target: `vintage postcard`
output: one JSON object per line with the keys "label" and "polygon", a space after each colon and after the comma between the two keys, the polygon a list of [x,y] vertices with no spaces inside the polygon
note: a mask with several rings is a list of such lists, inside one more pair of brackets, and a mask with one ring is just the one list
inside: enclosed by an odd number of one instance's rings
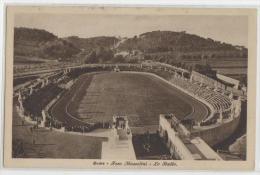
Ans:
{"label": "vintage postcard", "polygon": [[137,7],[53,6],[6,6],[6,13],[5,122],[4,145],[4,167],[85,168],[107,169],[112,168],[158,169],[243,170],[250,170],[254,169],[255,151],[255,125],[256,63],[256,9],[234,9]]}

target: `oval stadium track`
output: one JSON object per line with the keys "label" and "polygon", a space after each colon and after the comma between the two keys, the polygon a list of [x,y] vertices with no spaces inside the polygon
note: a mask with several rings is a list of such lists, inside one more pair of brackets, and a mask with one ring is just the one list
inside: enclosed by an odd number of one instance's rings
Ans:
{"label": "oval stadium track", "polygon": [[67,108],[71,99],[72,101],[74,96],[75,99],[75,95],[78,95],[79,90],[86,89],[89,85],[91,81],[93,74],[86,74],[81,76],[80,76],[73,86],[72,86],[70,90],[63,93],[60,99],[50,108],[50,112],[51,116],[55,118],[60,121],[69,125],[89,125],[89,123],[82,121],[72,115],[74,114],[69,113]]}
{"label": "oval stadium track", "polygon": [[158,126],[159,118],[159,114],[169,113],[173,113],[180,119],[190,118],[199,121],[209,114],[206,106],[199,101],[185,93],[172,86],[166,82],[154,76],[140,73],[112,72],[102,72],[104,73],[89,74],[85,74],[80,77],[70,90],[65,93],[50,110],[51,115],[57,119],[70,125],[86,125],[90,123],[106,121],[111,121],[113,115],[127,115],[129,119],[129,123],[131,127],[154,126]]}

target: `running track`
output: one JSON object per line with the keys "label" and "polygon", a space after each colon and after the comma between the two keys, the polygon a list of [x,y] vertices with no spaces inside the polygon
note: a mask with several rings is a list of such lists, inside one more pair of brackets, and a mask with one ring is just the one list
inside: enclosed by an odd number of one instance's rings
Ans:
{"label": "running track", "polygon": [[[75,104],[73,100],[74,100],[76,96],[82,96],[82,92],[86,90],[90,84],[93,76],[95,74],[91,73],[93,74],[85,74],[79,77],[79,78],[69,91],[65,92],[62,96],[50,110],[50,114],[57,119],[62,122],[64,122],[71,125],[88,125],[88,123],[83,121],[76,117],[76,107],[73,105]],[[208,115],[208,110],[206,106],[197,100],[185,93],[179,90],[167,83],[153,76],[149,75],[143,75],[140,73],[141,74],[137,76],[146,76],[146,78],[150,79],[152,84],[153,83],[162,91],[166,91],[170,94],[171,98],[181,99],[184,101],[183,102],[187,103],[191,106],[192,110],[191,111],[188,115],[184,116],[178,116],[179,119],[187,118],[192,118],[196,121],[200,121],[201,120],[207,115]],[[120,73],[116,73],[119,74],[128,74],[127,73]]]}

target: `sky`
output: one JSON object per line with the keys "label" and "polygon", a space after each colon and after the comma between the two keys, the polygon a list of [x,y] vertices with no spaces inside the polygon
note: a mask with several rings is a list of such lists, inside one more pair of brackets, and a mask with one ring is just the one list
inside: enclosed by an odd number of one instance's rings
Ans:
{"label": "sky", "polygon": [[83,37],[83,38],[99,36],[112,36],[131,37],[147,32],[158,30],[165,31],[163,30],[172,31],[186,31],[187,33],[194,34],[207,38],[211,38],[223,42],[229,43],[235,45],[241,45],[247,47],[248,43],[247,42],[248,32],[247,23],[248,21],[246,16],[220,16],[222,15],[214,16],[207,15],[202,16],[188,15],[173,15],[169,16],[163,15],[119,15],[85,14],[59,14],[37,13],[21,14],[15,16],[15,27],[24,27],[44,29],[60,37],[75,36]]}

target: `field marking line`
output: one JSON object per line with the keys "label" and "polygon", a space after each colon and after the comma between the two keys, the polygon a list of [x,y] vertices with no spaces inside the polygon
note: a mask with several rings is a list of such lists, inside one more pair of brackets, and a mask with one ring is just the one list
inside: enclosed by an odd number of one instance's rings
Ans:
{"label": "field marking line", "polygon": [[[59,102],[60,104],[60,101],[64,98],[65,98],[64,94],[62,97],[61,95],[61,99],[60,97],[55,104],[51,107],[51,116],[55,116],[53,114],[53,110],[56,106]],[[74,82],[74,85],[73,84],[71,88],[74,88],[72,87],[76,85],[75,84],[76,83],[77,83],[77,82],[80,77],[78,79],[77,78],[75,83]],[[68,90],[67,94],[69,92]],[[64,90],[64,92],[65,92],[65,91]]]}
{"label": "field marking line", "polygon": [[68,103],[66,104],[65,109],[66,114],[70,116],[72,118],[80,122],[87,124],[92,124],[90,122],[86,122],[82,120],[79,119],[68,112],[68,107],[70,104],[72,100],[73,102],[73,100],[76,96],[78,93],[86,83],[86,80],[80,87],[76,89],[75,93]]}
{"label": "field marking line", "polygon": [[[85,124],[91,124],[87,122],[85,122],[77,118],[70,114],[67,110],[68,104],[71,102],[67,103],[66,108],[65,106],[65,111],[68,116],[79,122],[81,122]],[[52,117],[54,117],[55,118],[53,114],[53,110],[58,104],[59,103],[66,97],[64,96],[62,96],[53,106],[51,109],[51,113]],[[77,94],[76,92],[78,91],[76,91],[73,97]],[[80,77],[75,81],[78,81]],[[81,87],[85,84],[83,84],[79,87]],[[85,75],[84,73],[83,75]]]}

